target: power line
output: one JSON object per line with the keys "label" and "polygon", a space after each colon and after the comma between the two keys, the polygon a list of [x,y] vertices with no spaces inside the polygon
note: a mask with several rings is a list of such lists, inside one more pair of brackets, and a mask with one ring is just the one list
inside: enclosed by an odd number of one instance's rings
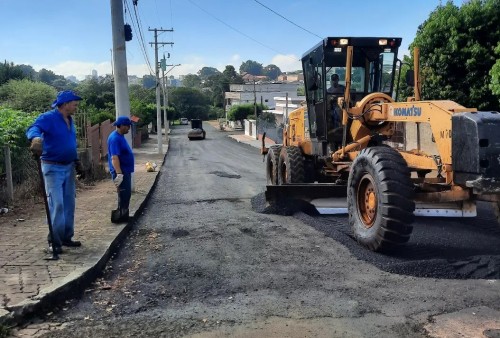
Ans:
{"label": "power line", "polygon": [[278,13],[272,9],[263,4],[259,1],[258,0],[254,0],[254,1],[270,11],[280,17],[292,24],[301,29],[321,39],[322,39],[322,37],[314,33],[295,23],[282,15]]}
{"label": "power line", "polygon": [[134,10],[135,22],[134,19],[131,13],[129,5],[127,0],[125,0],[126,11],[128,14],[131,21],[134,26],[134,27],[138,33],[138,42],[145,61],[147,65],[151,76],[153,73],[152,67],[150,63],[149,58],[146,47],[145,46],[144,37],[142,32],[140,20],[136,9],[137,1],[133,0]]}
{"label": "power line", "polygon": [[191,0],[188,1],[213,18],[226,26],[231,29],[264,47],[273,51],[279,54],[283,54],[283,55],[292,59],[296,61],[296,59],[289,56],[285,53],[279,51],[271,47],[264,44],[252,37],[244,33],[232,26],[228,24],[214,15],[207,11]]}
{"label": "power line", "polygon": [[140,39],[142,48],[144,51],[146,62],[150,71],[151,76],[153,72],[151,64],[149,60],[149,56],[147,52],[146,45],[143,32],[142,31],[141,26],[142,28],[142,23],[139,16],[137,8],[137,3],[138,2],[134,1],[134,15],[136,19],[137,24],[140,35]]}

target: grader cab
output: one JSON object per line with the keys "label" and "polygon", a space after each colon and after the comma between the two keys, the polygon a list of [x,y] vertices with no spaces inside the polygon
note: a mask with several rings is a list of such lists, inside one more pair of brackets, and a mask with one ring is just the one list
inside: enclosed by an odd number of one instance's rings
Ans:
{"label": "grader cab", "polygon": [[414,95],[401,102],[395,100],[394,89],[401,67],[397,54],[402,38],[372,37],[328,37],[304,54],[302,61],[306,93],[306,104],[287,115],[282,144],[267,148],[263,143],[261,152],[266,155],[266,171],[267,179],[266,198],[270,203],[284,205],[292,199],[310,200],[336,196],[346,196],[350,225],[358,242],[372,250],[384,250],[405,243],[410,239],[414,215],[476,217],[476,200],[491,201],[498,211],[500,198],[500,136],[494,132],[500,128],[500,114],[496,112],[479,112],[474,108],[467,108],[450,100],[424,101],[420,100],[419,54],[416,48],[414,72],[407,75],[408,83],[414,86]]}

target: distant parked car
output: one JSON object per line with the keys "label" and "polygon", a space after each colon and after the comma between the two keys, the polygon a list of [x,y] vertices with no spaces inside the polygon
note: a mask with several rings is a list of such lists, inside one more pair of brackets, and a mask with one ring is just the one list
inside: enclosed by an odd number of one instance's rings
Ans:
{"label": "distant parked car", "polygon": [[192,129],[188,132],[188,138],[189,140],[198,139],[205,139],[206,133],[203,128],[202,125],[202,120],[198,119],[192,119],[191,121],[191,125]]}
{"label": "distant parked car", "polygon": [[189,123],[188,119],[186,118],[181,118],[180,120],[180,124],[183,125],[188,125]]}

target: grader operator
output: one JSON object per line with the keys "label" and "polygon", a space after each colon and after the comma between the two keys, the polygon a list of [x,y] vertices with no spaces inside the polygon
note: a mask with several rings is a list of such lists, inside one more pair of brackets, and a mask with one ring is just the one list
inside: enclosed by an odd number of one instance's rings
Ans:
{"label": "grader operator", "polygon": [[[349,223],[358,242],[374,251],[385,250],[407,242],[412,234],[414,215],[444,216],[448,214],[465,217],[476,216],[476,200],[491,201],[498,211],[500,198],[500,124],[500,114],[496,112],[479,112],[474,108],[467,108],[450,100],[420,101],[419,50],[415,50],[414,72],[407,74],[408,83],[414,84],[414,96],[397,103],[393,94],[395,79],[401,68],[397,55],[402,38],[327,37],[302,56],[306,95],[306,102],[287,116],[283,133],[283,144],[266,147],[263,140],[261,152],[266,155],[266,173],[267,177],[266,198],[270,203],[284,205],[292,199],[310,200],[323,197],[346,196],[349,216]],[[342,78],[342,91],[331,90],[334,74]]]}

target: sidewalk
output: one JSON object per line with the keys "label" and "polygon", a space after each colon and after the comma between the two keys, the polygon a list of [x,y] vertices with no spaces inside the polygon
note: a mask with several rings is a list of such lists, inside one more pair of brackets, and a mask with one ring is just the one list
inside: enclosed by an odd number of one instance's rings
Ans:
{"label": "sidewalk", "polygon": [[[158,154],[156,135],[152,135],[140,148],[134,149],[135,158],[134,191],[132,195],[130,209],[131,221],[127,224],[111,224],[110,219],[111,210],[116,208],[117,200],[116,191],[110,179],[101,181],[93,186],[85,186],[77,191],[75,222],[75,240],[82,240],[82,248],[63,248],[64,252],[57,261],[45,261],[47,244],[46,240],[48,231],[43,203],[39,202],[28,209],[16,210],[0,216],[0,324],[14,323],[26,316],[69,297],[84,286],[92,282],[102,271],[113,252],[127,234],[134,220],[139,214],[154,185],[169,146],[163,141],[163,154]],[[156,162],[158,171],[146,172],[145,163],[149,161]]]}
{"label": "sidewalk", "polygon": [[[238,142],[247,144],[253,147],[260,149],[262,145],[262,141],[257,139],[254,137],[247,135],[242,131],[237,133],[227,135],[231,138],[232,138]],[[219,125],[217,121],[208,121],[207,123],[211,125],[213,127],[218,131],[219,131]],[[234,130],[229,128],[222,132],[233,132]],[[268,142],[265,146],[269,146]]]}

